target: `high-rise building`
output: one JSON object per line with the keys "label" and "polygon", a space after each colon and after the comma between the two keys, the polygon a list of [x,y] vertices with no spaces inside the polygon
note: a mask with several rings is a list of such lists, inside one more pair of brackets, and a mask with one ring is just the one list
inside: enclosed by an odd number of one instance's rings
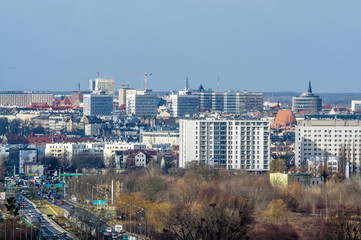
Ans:
{"label": "high-rise building", "polygon": [[361,101],[359,100],[352,100],[351,103],[351,110],[354,112],[360,112],[361,110]]}
{"label": "high-rise building", "polygon": [[49,105],[52,105],[53,101],[53,95],[50,93],[43,93],[23,92],[2,92],[4,93],[0,93],[0,106],[18,106],[22,107],[30,105],[32,105],[32,103],[45,103]]}
{"label": "high-rise building", "polygon": [[120,88],[119,91],[118,100],[119,98],[119,106],[126,105],[126,100],[127,92],[131,92],[135,91],[134,89],[130,88]]}
{"label": "high-rise building", "polygon": [[263,93],[239,92],[228,91],[224,92],[199,91],[192,93],[199,96],[200,108],[199,106],[201,112],[208,111],[215,111],[238,114],[243,113],[257,111],[263,111]]}
{"label": "high-rise building", "polygon": [[182,117],[186,115],[190,115],[197,114],[199,111],[199,96],[197,95],[186,94],[186,95],[173,94],[171,95],[170,96],[170,113],[172,117]]}
{"label": "high-rise building", "polygon": [[95,78],[97,79],[93,79],[89,80],[89,86],[91,91],[105,91],[106,94],[111,95],[114,97],[115,91],[114,89],[115,83],[114,79],[104,78]]}
{"label": "high-rise building", "polygon": [[358,171],[360,171],[361,151],[361,122],[358,120],[348,120],[326,119],[317,119],[313,120],[309,120],[299,121],[295,130],[295,166],[299,168],[300,167],[305,166],[310,159],[335,159],[339,160],[339,156],[343,156],[351,167],[349,168]]}
{"label": "high-rise building", "polygon": [[101,115],[111,115],[111,114],[113,110],[113,96],[111,95],[104,94],[104,92],[95,92],[91,94],[84,94],[83,97],[84,108],[83,111],[84,115],[88,116]]}
{"label": "high-rise building", "polygon": [[311,80],[309,83],[308,90],[306,93],[302,93],[300,96],[294,97],[292,99],[292,111],[296,113],[297,113],[301,111],[305,113],[316,113],[321,111],[322,109],[322,99],[318,96],[317,96],[312,93]]}
{"label": "high-rise building", "polygon": [[182,119],[180,122],[180,158],[179,163],[180,167],[186,167],[193,162],[200,164],[210,164],[216,168],[220,167],[230,169],[245,169],[249,171],[263,172],[269,170],[270,156],[270,122],[263,120],[240,120],[206,119]]}
{"label": "high-rise building", "polygon": [[129,90],[131,91],[127,91],[126,98],[126,114],[131,115],[153,117],[157,116],[158,96],[155,94],[153,94],[149,91],[143,91]]}

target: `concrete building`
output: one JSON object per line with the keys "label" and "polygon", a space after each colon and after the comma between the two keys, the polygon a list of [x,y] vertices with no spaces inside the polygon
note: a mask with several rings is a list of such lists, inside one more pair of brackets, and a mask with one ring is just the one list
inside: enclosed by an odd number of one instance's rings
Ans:
{"label": "concrete building", "polygon": [[322,99],[318,96],[314,95],[312,92],[311,82],[309,82],[309,85],[307,93],[303,93],[299,96],[295,97],[292,98],[292,111],[296,113],[302,112],[303,113],[317,113],[322,111]]}
{"label": "concrete building", "polygon": [[113,110],[113,96],[111,95],[104,94],[104,92],[95,92],[91,94],[84,94],[83,98],[84,104],[83,114],[86,116],[105,115],[111,115],[111,114]]}
{"label": "concrete building", "polygon": [[351,103],[351,110],[354,112],[360,112],[361,110],[361,100],[352,100]]}
{"label": "concrete building", "polygon": [[347,165],[344,169],[350,169],[351,173],[360,171],[361,151],[361,122],[358,120],[346,120],[328,119],[320,120],[306,120],[298,122],[295,131],[295,164],[298,168],[306,165],[308,160],[320,158],[339,159],[341,155],[346,159]]}
{"label": "concrete building", "polygon": [[120,90],[119,88],[119,93],[118,97],[119,101],[119,106],[126,105],[126,100],[127,92],[133,92],[137,90],[130,88],[121,88]]}
{"label": "concrete building", "polygon": [[102,155],[104,158],[106,163],[114,156],[116,151],[122,151],[138,149],[143,150],[147,149],[145,144],[118,142],[111,143],[109,142],[94,142],[92,143],[62,143],[46,144],[45,151],[45,155],[70,160],[74,155],[83,154]]}
{"label": "concrete building", "polygon": [[5,92],[1,93],[0,94],[0,106],[17,106],[22,107],[32,105],[32,103],[45,103],[49,105],[52,105],[53,101],[53,95],[50,93],[41,93],[23,92],[19,92],[15,93],[11,92]]}
{"label": "concrete building", "polygon": [[188,115],[192,116],[193,114],[197,114],[199,111],[199,96],[197,95],[193,95],[187,94],[183,95],[177,94],[173,94],[171,95],[170,96],[170,115],[173,117],[182,117],[186,115]]}
{"label": "concrete building", "polygon": [[114,79],[105,78],[101,78],[97,77],[99,78],[89,80],[89,87],[91,91],[105,91],[105,93],[114,97],[115,91],[114,89],[115,83]]}
{"label": "concrete building", "polygon": [[127,91],[126,102],[126,113],[129,115],[153,117],[157,117],[158,96],[154,94],[153,94],[149,91],[137,91],[133,90],[135,91]]}
{"label": "concrete building", "polygon": [[176,132],[169,131],[165,132],[155,131],[149,132],[143,131],[139,134],[141,135],[141,140],[143,144],[154,144],[165,143],[169,143],[172,145],[179,145],[179,133],[178,131]]}
{"label": "concrete building", "polygon": [[234,120],[212,119],[184,119],[180,121],[180,159],[179,161],[180,167],[186,167],[193,162],[201,164],[209,164],[215,167],[221,167],[229,169],[246,169],[249,171],[261,172],[269,170],[270,156],[270,122],[263,120]]}
{"label": "concrete building", "polygon": [[224,92],[214,92],[199,91],[192,94],[199,96],[199,109],[201,112],[210,111],[215,111],[238,114],[243,113],[257,111],[263,111],[263,93],[239,92],[228,91]]}

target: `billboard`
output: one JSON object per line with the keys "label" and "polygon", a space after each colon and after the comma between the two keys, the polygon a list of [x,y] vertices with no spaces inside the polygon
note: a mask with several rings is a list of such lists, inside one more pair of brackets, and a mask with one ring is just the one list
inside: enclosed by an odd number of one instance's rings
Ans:
{"label": "billboard", "polygon": [[19,173],[25,173],[25,170],[24,165],[29,164],[33,164],[37,162],[38,153],[36,149],[20,149],[19,152]]}

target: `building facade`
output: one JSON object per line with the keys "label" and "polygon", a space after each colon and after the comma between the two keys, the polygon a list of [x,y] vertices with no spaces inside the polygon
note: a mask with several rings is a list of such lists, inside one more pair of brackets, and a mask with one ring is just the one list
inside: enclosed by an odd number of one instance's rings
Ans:
{"label": "building facade", "polygon": [[97,79],[93,79],[89,80],[89,87],[91,91],[104,91],[107,93],[105,94],[111,95],[114,97],[115,92],[114,87],[115,87],[115,83],[114,79],[104,78],[95,78]]}
{"label": "building facade", "polygon": [[95,93],[91,94],[84,94],[83,98],[84,104],[83,114],[86,116],[105,115],[111,115],[111,114],[113,110],[113,97],[114,96],[105,94],[99,93]]}
{"label": "building facade", "polygon": [[22,107],[32,105],[32,103],[45,103],[49,105],[52,105],[53,101],[53,95],[50,93],[0,93],[0,106],[18,106]]}
{"label": "building facade", "polygon": [[303,93],[299,96],[295,97],[292,98],[292,111],[296,113],[301,112],[301,111],[307,113],[317,113],[322,111],[322,99],[318,96],[314,95],[312,92],[311,82],[309,82],[309,85],[307,93]]}
{"label": "building facade", "polygon": [[146,92],[140,91],[133,91],[135,92],[128,91],[126,97],[127,101],[126,106],[126,113],[129,115],[153,117],[156,117],[158,112],[157,110],[158,102],[158,96],[154,94]]}
{"label": "building facade", "polygon": [[239,120],[205,119],[184,119],[180,121],[180,158],[179,163],[180,167],[186,167],[193,162],[201,164],[209,164],[215,167],[220,167],[230,169],[245,169],[249,171],[261,172],[269,170],[270,156],[270,122],[263,120]]}
{"label": "building facade", "polygon": [[172,117],[182,117],[186,115],[190,115],[197,114],[199,111],[199,96],[197,95],[189,95],[191,94],[183,95],[174,94],[170,95],[170,113]]}
{"label": "building facade", "polygon": [[341,156],[348,162],[346,169],[352,169],[349,171],[360,171],[361,152],[361,122],[358,120],[348,120],[326,119],[324,120],[308,120],[300,121],[296,127],[295,132],[295,166],[299,168],[306,165],[308,161],[318,160],[331,162],[329,163],[334,165],[334,160],[339,160]]}
{"label": "building facade", "polygon": [[263,111],[263,93],[241,92],[225,91],[227,92],[208,92],[205,91],[201,92],[194,92],[193,94],[199,96],[199,108],[200,112],[211,111],[216,111],[237,114],[256,111]]}

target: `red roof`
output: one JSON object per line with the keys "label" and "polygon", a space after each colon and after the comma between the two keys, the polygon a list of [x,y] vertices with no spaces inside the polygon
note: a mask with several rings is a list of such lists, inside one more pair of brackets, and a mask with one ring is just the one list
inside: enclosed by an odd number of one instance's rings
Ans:
{"label": "red roof", "polygon": [[86,142],[92,142],[96,141],[92,138],[85,138],[87,137],[79,138],[69,138],[64,135],[42,135],[40,136],[32,137],[28,137],[27,141],[28,139],[29,144],[42,145],[53,143],[67,143]]}
{"label": "red roof", "polygon": [[279,110],[277,113],[274,123],[272,126],[273,127],[277,128],[287,126],[294,126],[298,123],[297,122],[293,113],[291,110]]}
{"label": "red roof", "polygon": [[61,102],[61,104],[67,105],[71,105],[72,103],[68,97],[65,97]]}

